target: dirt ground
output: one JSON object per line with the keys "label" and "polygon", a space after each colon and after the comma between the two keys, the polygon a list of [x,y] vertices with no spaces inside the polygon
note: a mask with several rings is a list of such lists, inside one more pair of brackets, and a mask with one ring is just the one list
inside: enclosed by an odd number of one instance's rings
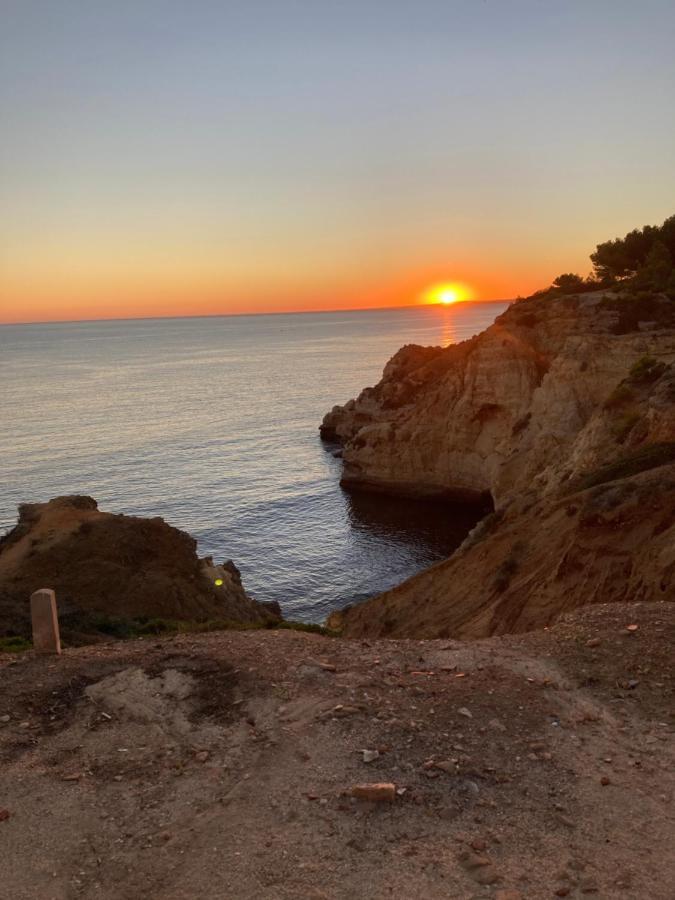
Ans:
{"label": "dirt ground", "polygon": [[[122,900],[292,900],[492,898],[618,897],[627,900],[673,900],[675,880],[674,658],[675,603],[586,606],[548,630],[466,643],[451,641],[350,641],[287,631],[220,632],[68,649],[61,658],[0,655],[0,897],[7,900],[57,900],[89,897]],[[391,781],[397,790],[393,802],[368,802],[349,795],[354,784]]]}

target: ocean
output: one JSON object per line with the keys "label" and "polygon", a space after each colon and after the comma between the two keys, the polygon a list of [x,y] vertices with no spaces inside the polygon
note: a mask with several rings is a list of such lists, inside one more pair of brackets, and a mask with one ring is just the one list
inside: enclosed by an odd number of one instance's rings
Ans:
{"label": "ocean", "polygon": [[159,516],[196,537],[201,555],[232,559],[240,567],[246,588],[259,600],[278,600],[287,618],[320,623],[331,610],[387,589],[452,552],[474,522],[468,511],[443,504],[347,493],[339,485],[341,463],[320,442],[317,429],[325,412],[377,381],[387,360],[403,344],[445,345],[466,339],[487,327],[508,305],[502,302],[319,313],[0,326],[0,529],[13,527],[18,503],[43,501],[62,494],[83,493],[96,497],[102,510],[146,516]]}

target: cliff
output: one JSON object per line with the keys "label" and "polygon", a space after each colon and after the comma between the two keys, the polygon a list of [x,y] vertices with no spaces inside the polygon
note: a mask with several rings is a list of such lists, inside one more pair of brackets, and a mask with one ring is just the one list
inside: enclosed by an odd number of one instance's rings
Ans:
{"label": "cliff", "polygon": [[515,303],[487,330],[471,340],[448,348],[403,347],[386,366],[381,383],[326,416],[320,429],[324,438],[344,442],[343,483],[349,487],[422,496],[432,494],[478,499],[490,496],[497,510],[451,558],[381,596],[331,618],[347,635],[442,636],[475,637],[548,625],[561,612],[589,602],[635,599],[674,599],[675,584],[675,303],[665,295],[638,297],[605,291],[566,297],[542,297]]}
{"label": "cliff", "polygon": [[237,568],[230,562],[215,566],[210,558],[198,559],[195,539],[158,518],[145,518],[100,512],[94,499],[84,496],[57,497],[46,503],[21,505],[17,525],[0,542],[0,634],[28,633],[28,598],[34,590],[48,586],[56,591],[61,622],[66,632],[96,632],[101,621],[112,617],[124,619],[159,618],[200,621],[214,619],[242,622],[261,622],[281,616],[277,610],[256,602],[245,593]]}

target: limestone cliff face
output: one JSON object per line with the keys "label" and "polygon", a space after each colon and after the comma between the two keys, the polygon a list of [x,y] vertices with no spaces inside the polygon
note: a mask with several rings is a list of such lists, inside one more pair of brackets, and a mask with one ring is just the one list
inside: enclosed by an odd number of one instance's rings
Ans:
{"label": "limestone cliff face", "polygon": [[0,634],[26,631],[28,624],[28,600],[31,592],[43,587],[55,588],[60,615],[67,626],[71,619],[75,630],[96,630],[96,617],[189,619],[194,620],[219,619],[241,622],[261,622],[281,615],[278,611],[256,602],[245,593],[237,568],[230,562],[215,566],[210,558],[197,558],[195,540],[189,535],[167,524],[160,518],[149,519],[101,512],[91,496],[58,497],[42,504],[25,504],[20,507],[18,524],[0,542]]}
{"label": "limestone cliff face", "polygon": [[513,304],[489,329],[471,340],[448,349],[405,347],[389,363],[379,384],[326,416],[321,429],[324,437],[344,442],[344,484],[355,487],[421,495],[429,493],[468,496],[492,495],[497,513],[475,531],[453,557],[391,591],[331,619],[349,635],[436,636],[474,637],[541,626],[554,620],[559,613],[588,602],[639,599],[675,599],[675,302],[661,295],[646,302],[609,292],[569,297],[534,299]]}
{"label": "limestone cliff face", "polygon": [[479,495],[489,491],[498,507],[512,492],[534,485],[542,494],[597,461],[605,451],[594,439],[592,420],[617,385],[644,356],[668,363],[675,360],[675,304],[664,296],[646,315],[660,321],[639,320],[639,310],[632,311],[635,321],[629,321],[624,299],[603,292],[572,297],[523,301],[512,305],[489,329],[469,341],[446,348],[404,347],[388,364],[378,386],[364,390],[358,398],[329,412],[320,427],[323,437],[344,442],[343,484],[400,493]]}

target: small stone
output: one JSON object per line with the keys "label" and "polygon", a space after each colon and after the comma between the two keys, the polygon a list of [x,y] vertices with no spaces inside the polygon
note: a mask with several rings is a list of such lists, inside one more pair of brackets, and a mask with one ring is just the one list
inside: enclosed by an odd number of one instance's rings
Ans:
{"label": "small stone", "polygon": [[10,715],[4,715],[0,716],[0,722],[5,723],[10,721]]}
{"label": "small stone", "polygon": [[480,870],[474,874],[474,878],[480,885],[490,885],[494,884],[500,880],[500,877],[492,866],[487,866],[489,867]]}
{"label": "small stone", "polygon": [[123,781],[123,776],[121,775],[115,775],[113,780],[117,782],[119,782]]}
{"label": "small stone", "polygon": [[586,642],[586,646],[590,648],[594,648],[600,646],[601,644],[601,639],[597,637],[595,637],[590,639]]}
{"label": "small stone", "polygon": [[466,707],[462,707],[458,709],[458,714],[468,718],[473,718],[472,714]]}
{"label": "small stone", "polygon": [[7,809],[3,808],[1,809],[0,810],[0,822],[5,821],[10,817],[11,813]]}
{"label": "small stone", "polygon": [[459,859],[462,864],[467,870],[472,871],[490,865],[490,859],[485,856],[477,854],[467,850],[459,854]]}
{"label": "small stone", "polygon": [[559,897],[564,897],[568,896],[570,892],[570,888],[566,886],[561,886],[555,891],[555,895]]}
{"label": "small stone", "polygon": [[610,778],[606,776],[602,776],[600,780],[601,785],[606,786],[610,785],[612,783],[611,782]]}
{"label": "small stone", "polygon": [[355,706],[338,704],[339,705],[335,706],[331,712],[335,715],[340,716],[352,715],[360,712],[359,708]]}
{"label": "small stone", "polygon": [[79,781],[82,777],[82,773],[74,773],[68,774],[63,776],[62,780],[72,782]]}
{"label": "small stone", "polygon": [[626,626],[626,630],[629,632],[633,632],[637,631],[639,627],[638,624],[630,624]]}
{"label": "small stone", "polygon": [[351,790],[351,795],[356,799],[374,802],[394,802],[396,795],[396,786],[392,783],[367,783],[353,786]]}
{"label": "small stone", "polygon": [[380,754],[378,750],[373,750],[365,749],[361,751],[362,755],[362,759],[364,763],[370,763],[379,758]]}
{"label": "small stone", "polygon": [[195,756],[196,761],[201,763],[205,763],[209,758],[209,751],[204,750],[196,753]]}
{"label": "small stone", "polygon": [[470,846],[475,850],[481,852],[485,851],[487,848],[487,844],[485,840],[478,838],[472,840]]}

